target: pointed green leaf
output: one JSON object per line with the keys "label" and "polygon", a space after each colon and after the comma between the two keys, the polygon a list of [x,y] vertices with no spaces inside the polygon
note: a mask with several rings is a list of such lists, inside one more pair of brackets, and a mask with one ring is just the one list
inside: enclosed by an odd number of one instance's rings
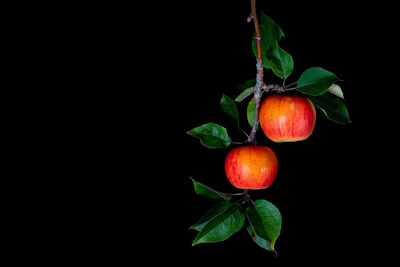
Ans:
{"label": "pointed green leaf", "polygon": [[250,87],[246,89],[235,99],[236,102],[240,102],[242,101],[249,96],[252,95],[255,89],[255,87]]}
{"label": "pointed green leaf", "polygon": [[266,53],[266,57],[268,62],[271,67],[272,70],[275,75],[282,78],[286,78],[292,73],[294,66],[294,64],[292,56],[287,52],[282,49],[278,44],[279,43],[275,43],[275,45],[270,48]]}
{"label": "pointed green leaf", "polygon": [[[249,103],[247,107],[247,119],[249,123],[249,124],[252,128],[254,124],[255,114],[255,99],[252,99]],[[257,125],[257,130],[259,126],[260,125]]]}
{"label": "pointed green leaf", "polygon": [[328,92],[342,99],[344,99],[344,95],[342,89],[336,84],[331,85],[328,89]]}
{"label": "pointed green leaf", "polygon": [[223,95],[220,101],[221,108],[223,109],[224,113],[236,120],[238,127],[240,126],[239,121],[239,116],[237,108],[235,103],[231,98],[224,94]]}
{"label": "pointed green leaf", "polygon": [[[263,64],[264,68],[271,69],[271,67],[266,57],[266,52],[276,43],[284,37],[284,34],[280,26],[268,16],[262,12],[261,18],[261,22],[259,25],[261,37],[261,45]],[[257,42],[255,38],[257,36],[253,33],[252,40],[252,49],[255,56],[257,59]]]}
{"label": "pointed green leaf", "polygon": [[271,48],[274,44],[280,40],[285,37],[283,32],[280,26],[268,16],[262,12],[261,17],[261,24],[265,26],[265,30],[266,32],[265,37],[268,48]]}
{"label": "pointed green leaf", "polygon": [[247,230],[253,241],[260,247],[272,252],[274,251],[271,247],[270,243],[264,239],[260,237],[256,234],[255,233],[251,225],[250,224],[247,228]]}
{"label": "pointed green leaf", "polygon": [[342,124],[346,124],[351,123],[351,120],[346,106],[341,99],[329,97],[327,94],[324,94],[320,96],[309,96],[310,100],[319,108],[323,111],[327,118],[337,123]]}
{"label": "pointed green leaf", "polygon": [[224,148],[229,146],[231,142],[231,138],[228,135],[226,128],[214,123],[208,123],[201,126],[194,128],[191,130],[187,132],[191,136],[199,138],[201,143],[202,144],[208,148]]}
{"label": "pointed green leaf", "polygon": [[[266,56],[266,52],[268,49],[268,47],[265,40],[264,42],[262,37],[261,42],[261,49],[262,53],[263,67],[266,69],[271,69],[271,67],[268,62]],[[257,45],[256,36],[257,35],[253,34],[252,39],[252,49],[254,54],[257,59],[258,55],[257,57],[258,50],[257,52]],[[261,36],[265,36],[265,33],[263,34],[265,31],[265,26],[264,28],[261,24],[260,27]]]}
{"label": "pointed green leaf", "polygon": [[247,110],[247,118],[250,126],[253,127],[254,123],[255,115],[255,99],[253,99],[248,103]]}
{"label": "pointed green leaf", "polygon": [[313,67],[306,70],[300,77],[298,81],[296,90],[304,94],[309,95],[316,96],[324,94],[338,78],[335,74],[324,69],[319,67]]}
{"label": "pointed green leaf", "polygon": [[246,214],[250,223],[251,226],[254,230],[257,235],[262,238],[269,241],[272,239],[268,234],[263,222],[263,219],[259,213],[256,207],[252,206],[251,206],[246,209]]}
{"label": "pointed green leaf", "polygon": [[219,215],[223,212],[230,206],[230,202],[228,201],[223,201],[217,204],[212,208],[197,222],[192,226],[189,228],[199,231],[201,231],[206,224],[212,219]]}
{"label": "pointed green leaf", "polygon": [[277,239],[280,234],[282,222],[282,218],[280,213],[278,209],[271,203],[265,200],[258,200],[254,202],[254,206],[247,207],[246,213],[250,223],[255,232],[260,238],[265,239],[269,243],[272,250],[274,250],[274,246]]}
{"label": "pointed green leaf", "polygon": [[209,243],[220,242],[225,240],[237,232],[244,226],[245,218],[244,212],[242,211],[239,203],[231,203],[226,209],[226,210],[209,221],[202,229],[199,233],[194,240],[192,246],[196,245],[200,243]]}
{"label": "pointed green leaf", "polygon": [[249,88],[250,87],[254,87],[256,83],[256,79],[252,79],[250,80],[249,80],[244,83],[239,85],[238,88],[242,91]]}
{"label": "pointed green leaf", "polygon": [[223,193],[213,189],[203,184],[198,182],[191,177],[189,178],[192,180],[196,194],[201,195],[199,196],[204,196],[208,197],[212,199],[217,199],[221,198],[227,200],[229,200],[233,197],[229,194]]}

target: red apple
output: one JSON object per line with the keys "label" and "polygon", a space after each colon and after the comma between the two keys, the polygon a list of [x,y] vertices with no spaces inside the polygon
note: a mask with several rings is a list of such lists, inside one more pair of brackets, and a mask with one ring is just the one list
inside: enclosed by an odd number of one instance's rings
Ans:
{"label": "red apple", "polygon": [[286,95],[269,95],[264,101],[260,109],[259,118],[262,130],[269,139],[275,142],[291,142],[304,140],[308,138],[313,132],[316,120],[316,113],[314,104],[307,97],[299,95],[294,95],[290,96]]}
{"label": "red apple", "polygon": [[269,187],[275,179],[278,169],[278,161],[274,152],[269,148],[265,146],[250,145],[246,145],[231,150],[228,154],[225,161],[225,171],[228,179],[232,185],[240,189],[264,189]]}

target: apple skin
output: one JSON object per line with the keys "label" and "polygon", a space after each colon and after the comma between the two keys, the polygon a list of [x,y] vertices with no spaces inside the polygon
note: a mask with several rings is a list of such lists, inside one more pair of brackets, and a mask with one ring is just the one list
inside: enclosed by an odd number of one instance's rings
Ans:
{"label": "apple skin", "polygon": [[311,135],[314,129],[316,121],[316,112],[315,107],[309,98],[299,95],[269,95],[264,101],[260,109],[259,118],[262,130],[269,139],[275,142],[292,142],[305,140]]}
{"label": "apple skin", "polygon": [[274,182],[278,169],[278,160],[274,152],[269,148],[265,146],[249,145],[233,148],[228,154],[225,160],[225,171],[228,179],[233,186],[240,189],[264,189],[269,187]]}

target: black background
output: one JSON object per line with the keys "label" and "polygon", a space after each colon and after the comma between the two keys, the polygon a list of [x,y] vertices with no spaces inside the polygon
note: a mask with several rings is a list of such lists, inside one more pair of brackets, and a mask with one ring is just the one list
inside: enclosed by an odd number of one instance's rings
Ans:
{"label": "black background", "polygon": [[[329,121],[319,109],[317,113],[317,125],[311,138],[302,142],[277,144],[270,141],[260,132],[256,137],[260,144],[270,146],[277,154],[280,165],[278,175],[270,189],[250,192],[254,199],[264,198],[275,204],[281,211],[283,218],[282,232],[276,244],[278,258],[256,246],[245,231],[241,231],[222,243],[190,245],[197,233],[187,228],[195,222],[216,202],[194,194],[188,175],[223,192],[236,192],[225,177],[223,166],[224,159],[229,149],[208,150],[195,139],[185,134],[188,130],[207,122],[215,122],[225,126],[234,141],[242,141],[245,137],[236,129],[234,121],[222,113],[219,103],[222,92],[233,98],[239,94],[238,85],[255,77],[255,63],[251,48],[252,23],[245,22],[250,10],[248,1],[219,1],[188,4],[183,15],[179,17],[178,31],[180,39],[178,53],[172,56],[171,61],[179,60],[175,83],[180,88],[177,115],[182,138],[182,149],[173,165],[182,174],[173,176],[175,188],[179,188],[178,204],[174,208],[179,217],[174,223],[180,226],[174,232],[182,238],[175,242],[171,254],[183,254],[198,263],[239,264],[249,264],[264,263],[270,265],[288,266],[295,263],[323,265],[329,263],[371,261],[385,261],[388,254],[387,239],[391,236],[382,232],[389,221],[385,215],[393,197],[385,186],[392,175],[387,169],[393,159],[384,148],[396,146],[393,139],[389,137],[393,131],[387,130],[393,115],[388,99],[392,94],[388,79],[391,75],[390,61],[395,55],[385,56],[392,44],[387,38],[390,34],[390,23],[385,23],[390,7],[368,6],[349,6],[345,4],[319,2],[315,4],[302,2],[297,4],[280,1],[258,1],[257,9],[266,13],[282,27],[286,37],[281,43],[283,48],[293,55],[295,64],[294,71],[287,82],[296,81],[303,71],[310,67],[319,66],[331,71],[344,81],[340,82],[353,123],[343,126]],[[245,115],[245,104],[238,104],[242,126],[249,131]],[[270,83],[280,81],[269,71],[265,71],[265,81]]]}
{"label": "black background", "polygon": [[[103,37],[105,48],[108,65],[106,73],[111,69],[115,78],[105,85],[102,77],[97,77],[102,84],[105,101],[97,103],[101,108],[102,119],[109,123],[101,127],[104,138],[93,143],[99,161],[92,166],[98,174],[89,190],[96,195],[85,208],[90,222],[84,227],[90,234],[87,242],[97,244],[93,257],[99,259],[137,261],[137,256],[143,256],[146,261],[209,265],[265,264],[272,266],[290,266],[300,264],[323,266],[327,264],[384,262],[392,255],[390,242],[394,237],[392,216],[395,212],[396,196],[393,184],[398,175],[393,170],[399,157],[394,153],[397,147],[396,74],[396,46],[393,42],[394,20],[390,6],[367,4],[350,6],[344,3],[268,1],[258,1],[257,10],[266,13],[281,26],[286,36],[280,43],[294,58],[294,71],[287,82],[295,82],[304,70],[318,65],[338,75],[353,124],[343,126],[330,121],[318,109],[316,127],[311,137],[303,142],[277,144],[269,141],[260,130],[257,136],[259,144],[268,146],[276,152],[280,164],[276,180],[269,189],[251,192],[253,199],[267,199],[280,209],[283,219],[282,233],[275,244],[279,257],[256,246],[243,229],[223,243],[191,245],[196,233],[188,228],[217,202],[195,194],[189,176],[222,192],[238,192],[225,177],[223,165],[228,149],[208,150],[196,139],[185,134],[190,129],[210,121],[224,125],[235,142],[246,138],[236,128],[235,122],[223,113],[219,104],[223,92],[234,99],[240,92],[237,85],[255,77],[255,60],[251,48],[251,38],[255,27],[246,21],[250,11],[250,1],[222,1],[195,1],[158,4],[151,2],[149,7],[134,9],[136,16],[118,6],[114,15],[102,18],[106,27],[111,20],[117,25],[110,30],[110,36]],[[246,104],[238,104],[242,128],[249,131],[245,113]],[[264,80],[268,83],[280,82],[270,71],[265,71]],[[109,88],[118,88],[116,95],[108,98]],[[99,137],[88,136],[89,143]]]}
{"label": "black background", "polygon": [[[357,175],[358,162],[356,161],[363,149],[357,134],[357,126],[363,123],[356,97],[361,88],[357,86],[359,79],[351,69],[362,55],[357,52],[358,36],[354,36],[354,28],[363,28],[356,22],[344,23],[351,20],[349,12],[338,6],[327,9],[323,3],[311,10],[304,4],[297,6],[259,1],[258,8],[273,18],[282,28],[286,36],[281,45],[294,57],[295,67],[293,73],[287,82],[295,82],[304,70],[313,66],[323,67],[338,75],[344,82],[340,83],[354,124],[342,126],[329,121],[319,110],[316,128],[311,138],[304,142],[276,144],[270,141],[260,132],[257,137],[259,144],[270,146],[277,155],[280,163],[279,172],[275,182],[268,190],[250,192],[254,199],[264,198],[275,204],[281,211],[283,218],[282,232],[276,244],[278,257],[259,248],[250,239],[245,229],[222,243],[199,245],[195,247],[189,247],[196,233],[187,229],[216,202],[195,195],[187,178],[189,174],[199,181],[225,192],[238,192],[228,183],[223,168],[224,158],[229,150],[209,150],[201,146],[197,140],[183,134],[193,127],[211,121],[226,126],[234,141],[240,141],[246,139],[236,128],[234,122],[221,111],[219,101],[223,92],[234,99],[240,92],[236,86],[255,76],[255,63],[251,48],[251,36],[254,30],[252,23],[247,23],[246,19],[249,14],[249,4],[246,0],[209,6],[205,4],[196,6],[194,14],[188,22],[194,22],[193,27],[184,34],[188,46],[182,50],[187,54],[189,73],[193,79],[185,91],[185,100],[181,102],[185,111],[182,129],[184,151],[182,161],[183,172],[182,177],[182,211],[181,228],[183,239],[177,247],[206,265],[210,258],[221,264],[228,262],[232,264],[246,260],[248,264],[259,263],[284,265],[293,262],[308,264],[326,261],[338,263],[346,258],[355,259],[354,247],[359,245],[366,226],[358,220],[364,211],[359,209],[361,205],[360,193],[367,182],[372,182],[372,177]],[[245,115],[246,104],[240,104],[241,124],[249,131]],[[266,71],[265,81],[270,83],[279,82],[270,71]]]}
{"label": "black background", "polygon": [[[253,24],[245,22],[251,10],[249,0],[210,0],[206,1],[143,1],[123,4],[104,2],[36,7],[42,13],[36,13],[27,6],[18,7],[18,15],[9,24],[17,24],[10,39],[16,51],[4,50],[14,63],[6,66],[16,76],[14,81],[25,81],[27,94],[14,90],[19,96],[8,113],[17,113],[13,126],[3,128],[14,131],[16,142],[5,141],[14,153],[5,155],[14,162],[11,171],[19,178],[5,180],[17,183],[15,192],[9,187],[3,187],[11,196],[6,205],[14,213],[2,217],[11,221],[15,229],[5,228],[12,242],[4,242],[17,255],[12,260],[68,261],[133,264],[176,264],[211,266],[265,265],[276,266],[376,263],[382,266],[398,254],[396,217],[398,210],[398,77],[397,9],[383,1],[350,5],[346,2],[274,1],[258,0],[257,9],[266,13],[281,26],[286,36],[279,44],[294,57],[294,70],[287,83],[293,82],[309,67],[320,66],[339,76],[353,124],[342,126],[329,121],[319,109],[313,136],[302,142],[277,144],[269,141],[260,130],[257,136],[259,144],[271,147],[277,155],[280,167],[275,182],[268,190],[251,191],[253,199],[267,199],[279,208],[283,217],[282,233],[275,244],[279,257],[256,246],[243,229],[223,243],[191,245],[196,233],[188,228],[217,202],[195,194],[189,176],[220,191],[238,192],[225,177],[223,166],[228,149],[208,150],[185,132],[204,123],[215,122],[225,126],[234,141],[244,141],[233,120],[222,112],[219,103],[223,92],[234,99],[239,93],[238,85],[255,77],[255,62],[251,47]],[[244,103],[238,105],[242,127],[248,131]],[[280,82],[267,70],[264,77],[267,83]],[[26,73],[14,71],[13,65],[26,69]],[[24,159],[14,161],[13,154]]]}

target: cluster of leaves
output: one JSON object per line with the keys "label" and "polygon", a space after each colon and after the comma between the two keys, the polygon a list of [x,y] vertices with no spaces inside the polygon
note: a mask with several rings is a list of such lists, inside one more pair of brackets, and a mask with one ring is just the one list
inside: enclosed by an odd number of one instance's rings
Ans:
{"label": "cluster of leaves", "polygon": [[190,228],[199,232],[193,242],[192,246],[202,243],[211,243],[224,241],[231,236],[243,228],[247,219],[248,224],[246,228],[252,240],[259,246],[269,251],[275,251],[275,243],[281,231],[282,219],[280,212],[273,204],[265,200],[258,200],[245,208],[240,201],[244,201],[242,197],[234,201],[234,197],[244,196],[244,193],[232,194],[222,193],[192,179],[195,191],[199,195],[208,197],[212,199],[218,199],[222,200],[214,206]]}
{"label": "cluster of leaves", "polygon": [[[213,199],[223,199],[210,210],[195,224],[191,228],[199,232],[192,245],[223,241],[244,227],[246,219],[249,223],[247,231],[257,245],[269,251],[274,251],[275,242],[280,233],[282,220],[279,210],[271,203],[265,200],[258,200],[254,202],[248,200],[241,203],[232,200],[233,197],[240,196],[244,194],[228,194],[219,192],[192,179],[197,194],[209,197]],[[348,111],[343,101],[344,99],[342,90],[336,83],[339,79],[335,74],[320,67],[311,67],[303,72],[296,83],[296,87],[287,89],[292,89],[301,94],[305,95],[332,121],[341,124],[351,123]],[[277,76],[283,79],[283,89],[287,78],[293,73],[294,63],[292,56],[280,47],[279,42],[285,36],[280,26],[266,15],[262,13],[260,27],[263,64],[263,68],[270,70]],[[206,147],[211,149],[228,147],[233,143],[225,127],[215,123],[206,123],[187,132],[191,136],[199,138],[201,143]],[[241,130],[238,110],[235,102],[240,103],[252,95],[255,89],[256,80],[250,80],[239,86],[241,92],[234,100],[223,93],[220,103],[222,110],[237,122],[237,126]],[[249,126],[253,127],[255,116],[255,100],[251,99],[247,105],[247,119]],[[252,41],[252,50],[257,58],[257,48],[255,34]],[[245,209],[244,203],[250,204]]]}
{"label": "cluster of leaves", "polygon": [[[297,86],[294,88],[297,92],[307,96],[331,121],[341,124],[352,123],[347,108],[343,101],[344,97],[341,87],[335,83],[340,79],[333,73],[320,67],[311,67],[302,73],[297,82]],[[280,26],[274,22],[271,18],[262,13],[261,18],[260,31],[262,36],[261,43],[262,48],[263,68],[271,70],[277,76],[285,80],[291,75],[294,67],[294,62],[292,56],[280,47],[279,42],[285,36]],[[207,123],[191,130],[187,134],[200,138],[200,142],[208,148],[226,148],[231,144],[231,140],[225,128],[215,123]],[[237,121],[238,127],[240,127],[238,111],[235,102],[240,103],[253,94],[255,88],[256,80],[254,79],[246,82],[238,87],[242,92],[236,97],[234,101],[228,96],[223,94],[220,103],[222,108],[225,113]],[[247,105],[247,118],[249,124],[252,128],[254,121],[255,99],[251,99]],[[254,54],[257,58],[256,39],[254,34],[252,44]]]}
{"label": "cluster of leaves", "polygon": [[[344,98],[341,88],[336,83],[339,79],[335,74],[320,67],[311,67],[302,73],[297,82],[296,90],[310,98],[313,103],[324,112],[328,119],[340,124],[346,124],[351,122],[347,108],[343,102]],[[279,42],[285,36],[280,26],[269,17],[262,13],[261,18],[260,31],[262,36],[261,41],[263,65],[264,69],[270,69],[277,76],[285,80],[292,74],[294,67],[294,62],[291,55],[280,47]],[[235,100],[239,102],[248,96],[252,94],[254,90],[255,80],[251,80],[248,84],[253,86],[246,87],[243,93]],[[252,44],[253,54],[257,57],[256,35],[253,35]]]}

